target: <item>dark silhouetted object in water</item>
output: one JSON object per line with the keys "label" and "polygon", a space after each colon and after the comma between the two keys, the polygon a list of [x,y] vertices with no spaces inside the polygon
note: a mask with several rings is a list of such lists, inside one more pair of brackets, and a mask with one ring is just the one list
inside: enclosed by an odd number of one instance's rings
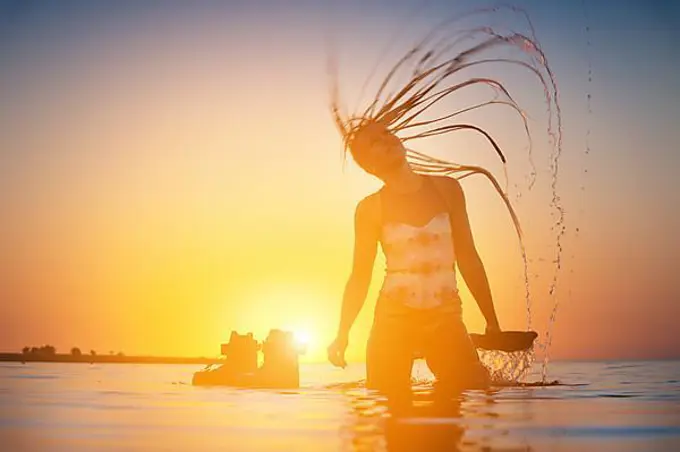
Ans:
{"label": "dark silhouetted object in water", "polygon": [[268,338],[263,344],[262,349],[264,360],[263,364],[258,372],[258,382],[260,386],[269,387],[295,388],[299,387],[299,365],[298,356],[301,351],[295,344],[293,333],[275,329],[270,331]]}
{"label": "dark silhouetted object in water", "polygon": [[538,336],[536,332],[532,331],[505,331],[483,334],[470,333],[470,336],[476,348],[488,350],[495,350],[507,352],[512,352],[528,350],[532,347],[534,341]]}
{"label": "dark silhouetted object in water", "polygon": [[[230,343],[222,345],[222,354],[226,356],[226,363],[216,368],[207,368],[194,374],[192,384],[206,386],[225,386],[259,388],[299,388],[299,365],[298,356],[305,351],[296,346],[293,333],[275,329],[270,331],[268,337],[262,344],[258,344],[251,333],[241,335],[234,331],[230,337]],[[257,368],[257,354],[261,349],[264,359],[261,367]]]}
{"label": "dark silhouetted object in water", "polygon": [[245,335],[240,335],[235,331],[232,330],[229,343],[221,345],[221,349],[222,355],[226,356],[229,360],[230,367],[233,371],[241,373],[251,373],[257,371],[257,353],[260,348],[260,346],[254,338],[252,332]]}

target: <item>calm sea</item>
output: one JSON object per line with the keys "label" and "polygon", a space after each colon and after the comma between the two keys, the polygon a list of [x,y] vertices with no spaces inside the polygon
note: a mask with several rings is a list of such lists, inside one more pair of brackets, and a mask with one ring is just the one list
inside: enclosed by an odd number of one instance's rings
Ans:
{"label": "calm sea", "polygon": [[[270,451],[470,450],[621,451],[680,451],[680,361],[649,362],[554,362],[549,369],[549,379],[558,379],[564,385],[536,387],[510,387],[487,392],[469,391],[449,403],[434,404],[427,384],[418,387],[412,413],[399,419],[392,416],[383,399],[353,383],[363,378],[363,367],[358,364],[342,370],[323,364],[302,365],[300,391],[244,390],[192,387],[191,374],[202,366],[105,364],[0,364],[0,450],[5,451]],[[416,367],[415,376],[423,379],[429,375],[423,366]],[[537,380],[534,374],[527,381]]]}

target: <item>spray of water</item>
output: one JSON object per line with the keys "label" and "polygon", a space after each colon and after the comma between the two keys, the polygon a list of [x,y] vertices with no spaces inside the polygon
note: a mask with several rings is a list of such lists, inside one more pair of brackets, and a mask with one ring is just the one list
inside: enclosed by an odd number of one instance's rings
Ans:
{"label": "spray of water", "polygon": [[[539,81],[547,108],[547,130],[550,140],[551,210],[556,222],[552,228],[555,235],[554,271],[547,295],[553,304],[543,344],[543,382],[548,362],[548,351],[558,307],[557,288],[562,267],[563,237],[566,231],[565,214],[558,188],[563,133],[559,95],[556,79],[536,36],[534,27],[528,15],[523,9],[508,4],[480,9],[443,21],[407,52],[387,74],[372,100],[360,114],[347,115],[339,101],[339,86],[337,82],[337,61],[333,60],[329,66],[332,83],[332,108],[334,119],[343,137],[346,149],[357,131],[370,121],[382,122],[405,142],[444,134],[456,131],[473,131],[483,136],[500,158],[505,176],[505,190],[489,171],[478,166],[457,164],[408,149],[407,158],[415,172],[452,176],[460,180],[473,175],[482,175],[491,183],[506,205],[518,234],[520,252],[523,263],[525,297],[528,329],[532,327],[532,301],[529,274],[529,260],[524,244],[520,224],[507,194],[508,185],[506,156],[492,136],[480,127],[467,123],[450,123],[466,113],[492,106],[509,108],[522,119],[528,142],[528,152],[531,165],[528,188],[532,189],[536,180],[536,171],[532,154],[532,142],[526,114],[503,84],[492,77],[470,77],[461,81],[454,79],[469,70],[496,64],[504,64],[524,69]],[[519,381],[529,371],[534,360],[534,350],[512,353],[480,351],[480,357],[496,381]],[[474,16],[508,11],[521,16],[530,30],[527,34],[512,32],[503,34],[487,26],[462,29],[453,26],[463,19]],[[454,94],[474,86],[489,87],[494,97],[469,106],[455,108],[445,115],[431,117],[432,107]],[[524,58],[499,57],[488,52],[504,49],[518,51]],[[397,85],[400,75],[406,74],[408,82]]]}
{"label": "spray of water", "polygon": [[498,385],[518,382],[529,372],[534,361],[534,348],[525,351],[507,352],[500,351],[480,350],[478,352],[482,364],[489,370],[493,384]]}
{"label": "spray of water", "polygon": [[[556,267],[555,273],[549,289],[549,293],[553,302],[553,306],[550,315],[543,345],[543,359],[541,375],[541,381],[546,382],[549,359],[549,348],[552,342],[552,336],[559,306],[559,300],[556,295],[558,277],[562,264],[562,245],[561,240],[566,231],[566,227],[564,223],[564,209],[558,204],[559,200],[556,189],[557,179],[557,167],[552,180],[553,194],[553,204],[559,212],[557,224],[553,227],[557,230],[557,254],[555,259]],[[587,82],[588,86],[592,83],[592,59],[591,54],[592,46],[590,34],[589,17],[586,1],[582,0],[582,7],[585,23],[586,52],[587,74]],[[592,96],[588,87],[586,96],[586,106],[588,119],[586,122],[585,147],[584,152],[586,159],[590,153],[590,117],[592,114]],[[558,142],[557,151],[557,155],[554,160],[556,166],[558,163],[558,157],[561,152],[561,142]],[[571,283],[568,289],[567,298],[571,301],[572,294]],[[578,239],[580,230],[578,226],[575,229],[575,238]],[[581,192],[585,191],[585,181],[581,186]],[[583,172],[585,177],[588,171],[585,165]],[[560,125],[559,135],[560,139],[562,134]],[[573,276],[573,267],[569,272]]]}

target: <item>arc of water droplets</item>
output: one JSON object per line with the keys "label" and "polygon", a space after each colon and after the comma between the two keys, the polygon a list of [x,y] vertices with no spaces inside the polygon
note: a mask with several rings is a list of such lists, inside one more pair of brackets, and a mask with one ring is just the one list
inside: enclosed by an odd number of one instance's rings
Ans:
{"label": "arc of water droplets", "polygon": [[[434,54],[439,56],[449,50],[450,46],[445,46],[437,52],[427,52],[420,58],[415,69],[412,81],[396,93],[389,93],[384,105],[379,109],[379,100],[398,69],[407,62],[412,62],[427,41],[435,36],[433,31],[421,43],[409,51],[390,72],[380,87],[373,101],[361,116],[349,119],[347,123],[339,121],[341,115],[337,102],[333,103],[336,123],[346,135],[348,127],[353,128],[352,121],[391,114],[390,123],[399,122],[397,130],[426,125],[453,117],[460,112],[436,120],[408,125],[410,121],[432,105],[459,88],[481,82],[495,89],[497,96],[486,105],[493,103],[503,103],[516,109],[526,122],[526,117],[502,85],[490,79],[472,79],[468,82],[436,92],[431,92],[440,81],[463,68],[486,63],[501,62],[521,65],[534,72],[542,83],[547,104],[548,118],[548,132],[551,139],[550,167],[552,176],[551,187],[552,194],[551,207],[556,210],[557,220],[553,230],[557,229],[555,271],[550,285],[549,294],[554,303],[543,349],[545,354],[544,369],[547,364],[547,350],[550,343],[552,327],[557,310],[556,286],[561,269],[562,237],[565,231],[564,220],[564,210],[557,192],[557,177],[562,149],[562,126],[557,83],[543,51],[538,44],[533,24],[524,10],[513,6],[502,5],[479,10],[463,17],[482,12],[496,12],[505,8],[523,15],[531,30],[531,38],[516,33],[506,36],[499,35],[486,26],[467,31],[468,34],[481,33],[493,37],[460,54],[448,63],[428,68],[424,64],[432,62]],[[494,185],[508,207],[521,239],[519,224],[506,196],[507,190],[502,190],[489,172],[478,167],[456,165],[411,152],[410,157],[416,156],[421,159],[414,166],[415,170],[453,175],[460,179],[475,174],[485,175]],[[468,57],[502,42],[514,45],[531,58],[532,65],[518,60],[494,59],[470,61]],[[484,135],[496,149],[503,162],[503,168],[506,173],[505,158],[492,138],[481,129],[467,124],[457,124],[450,126],[443,126],[402,138],[407,140],[437,135],[456,130],[474,130]],[[521,242],[524,266],[527,313],[527,326],[531,328],[531,303],[527,257]],[[513,372],[506,369],[502,373],[509,374],[524,373],[527,367],[524,363],[532,363],[533,353],[524,353],[521,358],[513,359]],[[419,89],[407,100],[403,97],[428,77],[436,77],[433,81],[424,82],[425,88]],[[461,17],[441,23],[436,30],[461,18]],[[338,99],[337,82],[333,87],[333,99]],[[406,117],[410,109],[421,108],[416,114]],[[557,122],[557,131],[553,125],[553,103]],[[543,69],[547,75],[548,84],[542,74],[536,67]],[[498,100],[499,91],[507,98],[502,101]],[[453,34],[462,40],[466,34]],[[443,36],[437,45],[447,42]],[[392,109],[398,105],[398,112],[392,114]],[[485,104],[472,107],[477,108]]]}
{"label": "arc of water droplets", "polygon": [[[552,334],[559,306],[557,298],[554,298],[554,304],[549,319],[549,324],[547,329],[545,342],[543,347],[544,353],[544,357],[541,374],[541,381],[545,383],[547,376],[547,368],[549,361],[548,349],[552,341]],[[591,52],[592,44],[590,35],[589,16],[586,0],[581,1],[585,23],[587,74],[587,83],[589,87],[592,82],[592,57]],[[564,211],[560,209],[560,216],[556,226],[559,227],[557,243],[558,247],[557,263],[559,271],[561,265],[560,257],[562,252],[560,240],[564,234],[566,229],[563,223],[564,215]],[[585,137],[585,152],[586,158],[590,153],[590,138],[591,132],[590,125],[590,121],[588,121]],[[589,120],[592,115],[592,98],[589,88],[586,97],[586,107]],[[554,295],[557,283],[556,275],[550,287],[550,295]],[[561,124],[560,129],[558,148],[561,153]],[[572,298],[571,283],[568,290],[568,300]],[[579,237],[579,228],[575,227],[576,239]],[[585,186],[581,186],[581,191],[585,190]],[[583,172],[587,175],[587,167]],[[553,187],[556,181],[556,177],[553,181]],[[573,275],[573,268],[569,273]]]}
{"label": "arc of water droplets", "polygon": [[[556,255],[554,262],[556,266],[548,292],[553,302],[553,306],[546,331],[546,339],[543,345],[544,360],[542,371],[542,381],[545,382],[548,362],[548,349],[551,343],[553,329],[559,304],[556,295],[558,280],[562,267],[561,263],[563,250],[562,239],[566,231],[565,220],[565,214],[557,188],[557,179],[562,148],[562,130],[561,111],[556,80],[544,53],[538,45],[534,28],[525,12],[517,8],[510,9],[523,12],[531,29],[532,39],[528,39],[518,33],[504,39],[519,46],[544,68],[548,76],[551,86],[543,85],[548,107],[548,132],[551,138],[552,147],[551,156],[551,207],[557,211],[557,220],[553,230],[557,228],[556,245]],[[503,352],[486,351],[482,350],[479,355],[483,362],[492,372],[492,378],[496,381],[517,381],[530,369],[534,356],[533,350],[518,352],[511,354]],[[527,306],[527,327],[531,329],[531,304],[528,274],[528,262],[524,246],[521,244],[521,249],[525,278],[525,287]],[[552,105],[554,105],[557,124],[557,131],[553,128]],[[430,171],[434,170],[424,165],[419,167],[415,164],[415,169]],[[468,173],[458,177],[461,179],[473,173]],[[453,171],[438,171],[450,175]],[[447,163],[442,161],[431,160],[435,163]],[[504,165],[504,172],[508,171]],[[488,28],[483,30],[489,32]]]}

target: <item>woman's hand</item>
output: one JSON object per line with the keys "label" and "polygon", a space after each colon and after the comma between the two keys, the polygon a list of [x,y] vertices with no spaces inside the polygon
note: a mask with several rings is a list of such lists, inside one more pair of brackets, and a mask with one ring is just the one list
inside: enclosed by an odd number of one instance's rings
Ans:
{"label": "woman's hand", "polygon": [[485,334],[489,335],[490,333],[491,335],[500,333],[501,331],[500,327],[497,321],[495,322],[487,323]]}
{"label": "woman's hand", "polygon": [[338,367],[345,368],[347,364],[345,360],[345,352],[348,345],[348,340],[346,336],[338,336],[330,345],[327,350],[328,359],[334,366]]}

